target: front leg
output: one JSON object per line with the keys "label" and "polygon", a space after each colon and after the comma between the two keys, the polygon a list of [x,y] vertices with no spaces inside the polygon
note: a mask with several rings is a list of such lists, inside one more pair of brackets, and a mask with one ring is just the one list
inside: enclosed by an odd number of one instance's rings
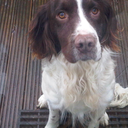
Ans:
{"label": "front leg", "polygon": [[94,112],[91,114],[91,120],[89,124],[88,128],[99,128],[99,125],[101,117],[104,115],[105,111],[106,110],[98,110]]}
{"label": "front leg", "polygon": [[59,110],[52,109],[49,105],[49,116],[48,121],[45,127],[46,128],[57,128],[59,125]]}
{"label": "front leg", "polygon": [[99,121],[97,120],[91,120],[91,122],[89,124],[88,128],[99,128]]}

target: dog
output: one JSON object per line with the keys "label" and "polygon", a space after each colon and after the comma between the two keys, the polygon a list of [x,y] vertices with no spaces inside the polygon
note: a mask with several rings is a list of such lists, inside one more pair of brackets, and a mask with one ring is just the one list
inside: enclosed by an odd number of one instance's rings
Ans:
{"label": "dog", "polygon": [[117,22],[112,8],[110,4],[110,0],[50,0],[40,7],[37,13],[33,19],[30,25],[30,29],[29,34],[31,49],[32,47],[33,56],[42,59],[42,81],[41,88],[42,86],[43,95],[39,99],[39,106],[42,107],[48,105],[49,111],[49,118],[45,128],[56,128],[59,126],[60,112],[65,113],[63,112],[67,111],[73,114],[73,119],[79,119],[82,124],[86,115],[90,120],[87,128],[98,128],[100,122],[108,124],[108,117],[105,112],[110,103],[114,98],[115,84],[116,86],[114,68],[115,70],[115,63],[112,57],[113,53],[119,51],[116,41],[117,31]]}

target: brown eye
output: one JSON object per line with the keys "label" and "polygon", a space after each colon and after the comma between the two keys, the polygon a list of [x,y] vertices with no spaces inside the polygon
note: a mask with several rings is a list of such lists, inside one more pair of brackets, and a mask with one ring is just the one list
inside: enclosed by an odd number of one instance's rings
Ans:
{"label": "brown eye", "polygon": [[97,15],[99,13],[99,9],[95,8],[94,8],[90,11],[95,15]]}
{"label": "brown eye", "polygon": [[62,19],[66,18],[66,14],[64,12],[60,12],[58,16],[60,16],[58,17]]}

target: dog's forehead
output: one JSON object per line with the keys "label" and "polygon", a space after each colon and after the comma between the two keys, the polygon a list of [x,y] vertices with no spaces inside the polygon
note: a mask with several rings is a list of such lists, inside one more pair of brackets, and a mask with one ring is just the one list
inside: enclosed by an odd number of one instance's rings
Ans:
{"label": "dog's forehead", "polygon": [[[83,2],[81,3],[85,4],[89,2],[94,2],[103,1],[101,0],[52,0],[50,1],[55,3],[53,4],[71,4],[76,3],[77,4],[79,2]],[[109,1],[110,0],[108,0],[108,1]]]}
{"label": "dog's forehead", "polygon": [[75,0],[50,0],[53,2],[55,10],[57,8],[71,8],[69,9],[77,8],[77,1]]}
{"label": "dog's forehead", "polygon": [[61,9],[66,8],[72,9],[71,10],[75,8],[76,9],[77,9],[79,4],[81,4],[81,8],[83,8],[84,6],[84,8],[88,7],[89,4],[94,3],[98,3],[102,1],[103,0],[50,0],[52,4],[53,6],[54,4],[54,9],[59,8],[59,9],[63,8]]}

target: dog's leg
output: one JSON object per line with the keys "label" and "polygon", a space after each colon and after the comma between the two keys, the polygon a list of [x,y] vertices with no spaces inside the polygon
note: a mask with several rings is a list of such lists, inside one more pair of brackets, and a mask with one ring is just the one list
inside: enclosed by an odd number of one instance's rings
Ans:
{"label": "dog's leg", "polygon": [[88,128],[99,128],[100,119],[102,118],[105,112],[105,110],[98,110],[96,111],[91,114],[91,120],[89,124]]}
{"label": "dog's leg", "polygon": [[110,107],[117,107],[122,108],[128,105],[128,88],[124,88],[120,85],[117,83],[115,85],[115,90],[114,91],[115,95],[114,100],[110,103]]}
{"label": "dog's leg", "polygon": [[40,108],[47,107],[47,102],[44,95],[41,95],[39,99],[38,98],[38,103],[37,107]]}
{"label": "dog's leg", "polygon": [[91,122],[89,124],[88,128],[99,128],[99,121],[97,120],[91,120]]}
{"label": "dog's leg", "polygon": [[49,116],[47,124],[45,127],[46,128],[57,128],[59,125],[59,110],[54,110],[50,108],[50,105],[49,108]]}
{"label": "dog's leg", "polygon": [[105,113],[101,118],[99,123],[104,126],[108,125],[109,124],[108,120],[109,122],[109,118],[107,113],[105,111]]}

